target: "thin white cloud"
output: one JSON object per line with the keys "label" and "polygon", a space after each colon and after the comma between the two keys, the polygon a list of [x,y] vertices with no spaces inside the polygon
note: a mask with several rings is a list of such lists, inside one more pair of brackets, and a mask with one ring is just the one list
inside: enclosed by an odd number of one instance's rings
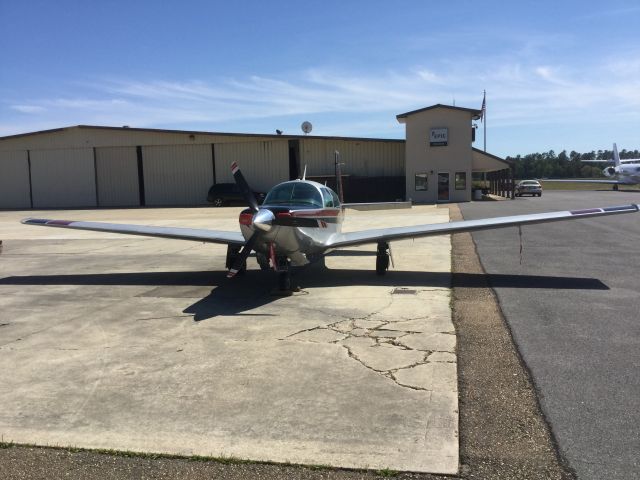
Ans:
{"label": "thin white cloud", "polygon": [[28,114],[39,114],[44,112],[47,110],[43,106],[35,105],[11,105],[10,108],[18,112]]}
{"label": "thin white cloud", "polygon": [[177,81],[126,79],[107,79],[79,85],[76,89],[81,95],[63,95],[49,99],[23,98],[11,102],[9,109],[34,119],[7,121],[0,128],[0,135],[34,130],[29,125],[50,125],[46,128],[72,124],[127,125],[145,127],[199,128],[225,131],[226,125],[258,122],[262,119],[270,119],[269,124],[286,124],[281,119],[291,119],[291,125],[314,114],[337,120],[325,126],[326,134],[367,136],[366,127],[379,136],[397,134],[396,114],[436,103],[450,103],[454,97],[458,106],[480,108],[483,89],[487,90],[488,119],[493,127],[544,124],[569,124],[581,121],[610,119],[623,112],[640,110],[640,80],[636,80],[640,67],[637,56],[627,53],[595,64],[572,67],[551,62],[542,63],[526,58],[509,59],[501,56],[429,66],[419,65],[393,71],[358,73],[319,68],[289,73],[283,78],[256,75],[243,78],[224,78]]}

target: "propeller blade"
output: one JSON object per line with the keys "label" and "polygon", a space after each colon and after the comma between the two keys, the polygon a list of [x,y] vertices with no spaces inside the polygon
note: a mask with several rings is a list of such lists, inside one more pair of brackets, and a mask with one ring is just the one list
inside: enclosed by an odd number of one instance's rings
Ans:
{"label": "propeller blade", "polygon": [[259,231],[255,231],[238,254],[236,258],[227,275],[227,278],[232,278],[242,269],[245,264],[247,258],[251,252],[256,242],[259,235]]}
{"label": "propeller blade", "polygon": [[255,197],[243,175],[237,163],[235,161],[231,164],[231,168],[234,179],[248,205],[255,214],[258,210],[258,203]]}

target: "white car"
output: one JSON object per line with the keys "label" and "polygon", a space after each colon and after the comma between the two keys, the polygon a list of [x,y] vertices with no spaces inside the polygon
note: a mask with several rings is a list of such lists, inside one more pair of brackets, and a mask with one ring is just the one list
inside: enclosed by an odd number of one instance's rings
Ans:
{"label": "white car", "polygon": [[542,185],[536,180],[523,180],[518,183],[515,187],[515,196],[531,195],[541,197],[542,195]]}

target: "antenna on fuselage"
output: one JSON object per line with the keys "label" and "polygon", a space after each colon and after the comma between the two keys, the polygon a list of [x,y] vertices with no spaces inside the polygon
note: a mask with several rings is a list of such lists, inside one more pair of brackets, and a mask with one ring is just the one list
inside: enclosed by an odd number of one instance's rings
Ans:
{"label": "antenna on fuselage", "polygon": [[305,163],[304,171],[303,172],[302,181],[305,181],[306,177],[306,171],[307,167]]}

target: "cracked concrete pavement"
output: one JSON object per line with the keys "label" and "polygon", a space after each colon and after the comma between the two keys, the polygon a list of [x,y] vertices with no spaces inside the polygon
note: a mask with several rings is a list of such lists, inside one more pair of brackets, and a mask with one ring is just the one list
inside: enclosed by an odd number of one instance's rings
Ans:
{"label": "cracked concrete pavement", "polygon": [[[5,246],[0,261],[0,431],[5,441],[153,452],[234,457],[253,460],[455,474],[458,469],[458,424],[456,340],[450,309],[450,241],[448,236],[392,243],[395,266],[384,278],[374,275],[375,246],[361,247],[327,257],[325,269],[317,265],[300,271],[293,279],[303,290],[292,297],[280,298],[268,295],[275,280],[270,272],[259,271],[252,258],[247,275],[229,282],[224,277],[224,246],[22,226],[16,222],[23,216],[38,216],[39,212],[0,212],[0,233]],[[177,225],[235,230],[239,208],[217,209],[157,209],[45,212],[47,217],[164,225]],[[421,205],[410,210],[348,212],[344,230],[448,221],[448,209]]]}

